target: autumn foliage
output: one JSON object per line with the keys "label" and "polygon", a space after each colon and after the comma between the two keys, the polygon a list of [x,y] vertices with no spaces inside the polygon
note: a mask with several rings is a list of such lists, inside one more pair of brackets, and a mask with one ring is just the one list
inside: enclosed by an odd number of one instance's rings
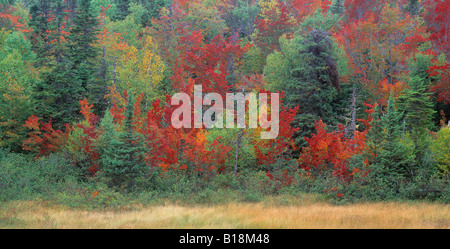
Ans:
{"label": "autumn foliage", "polygon": [[27,151],[31,151],[36,153],[38,157],[47,155],[53,152],[60,150],[61,148],[67,140],[69,133],[72,129],[70,125],[66,125],[66,129],[64,132],[60,130],[54,130],[52,124],[51,120],[46,123],[44,122],[39,122],[39,118],[33,115],[25,122],[24,127],[30,128],[29,137],[27,140],[23,141],[23,149]]}
{"label": "autumn foliage", "polygon": [[[349,184],[358,177],[380,170],[386,175],[397,177],[394,167],[385,170],[382,164],[404,152],[409,158],[400,164],[410,175],[391,184],[403,183],[419,175],[415,173],[423,162],[432,165],[431,145],[450,114],[449,1],[441,0],[412,1],[366,0],[248,0],[208,1],[204,0],[144,1],[20,1],[12,1],[0,6],[0,144],[7,151],[28,154],[39,160],[56,152],[84,171],[84,181],[97,181],[108,167],[109,173],[127,171],[133,163],[146,166],[127,175],[140,171],[147,181],[154,174],[168,178],[174,175],[212,181],[218,176],[232,176],[234,181],[247,171],[261,173],[260,187],[276,186],[292,186],[302,180],[313,181],[318,177],[331,176],[333,180]],[[204,94],[217,92],[224,100],[227,93],[280,93],[278,136],[274,139],[261,139],[260,135],[269,129],[249,127],[249,105],[246,106],[246,128],[174,128],[171,123],[172,113],[181,106],[171,105],[174,93],[187,93],[192,100],[195,85],[200,85]],[[386,137],[392,138],[388,147],[380,149],[385,161],[368,160],[375,155],[369,148],[386,145]],[[378,123],[395,120],[399,121],[390,133]],[[339,198],[344,196],[333,186],[325,188]],[[137,177],[129,185],[141,184],[143,180]],[[123,153],[118,160],[114,150]],[[273,113],[272,106],[267,105],[268,112]],[[399,149],[395,153],[385,148]]]}
{"label": "autumn foliage", "polygon": [[331,170],[333,175],[343,179],[350,180],[350,175],[351,173],[347,165],[348,160],[354,155],[358,154],[365,150],[365,143],[366,141],[365,132],[355,132],[352,138],[347,138],[342,124],[337,131],[327,132],[327,126],[320,120],[315,123],[316,134],[313,134],[311,138],[305,138],[309,145],[299,159],[301,167],[308,171],[311,170],[315,170],[319,172]]}

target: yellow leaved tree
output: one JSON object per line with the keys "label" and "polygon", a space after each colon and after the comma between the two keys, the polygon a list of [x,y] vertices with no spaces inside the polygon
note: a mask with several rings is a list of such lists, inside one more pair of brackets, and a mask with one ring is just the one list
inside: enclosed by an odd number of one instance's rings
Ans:
{"label": "yellow leaved tree", "polygon": [[445,127],[445,126],[435,135],[437,136],[433,141],[431,147],[432,153],[438,167],[440,171],[443,175],[447,175],[450,174],[450,127]]}
{"label": "yellow leaved tree", "polygon": [[157,53],[158,49],[157,45],[153,41],[152,37],[147,36],[144,41],[143,47],[140,49],[128,44],[124,50],[126,52],[118,59],[117,68],[117,86],[121,89],[126,89],[134,94],[144,93],[145,98],[144,101],[148,102],[159,97],[160,94],[158,88],[163,80],[164,78],[164,74],[165,66],[161,58]]}

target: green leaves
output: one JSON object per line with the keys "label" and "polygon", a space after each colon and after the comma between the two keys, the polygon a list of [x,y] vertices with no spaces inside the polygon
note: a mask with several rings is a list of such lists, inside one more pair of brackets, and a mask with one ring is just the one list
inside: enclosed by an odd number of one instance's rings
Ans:
{"label": "green leaves", "polygon": [[100,139],[105,142],[101,158],[103,174],[109,180],[111,185],[119,188],[124,187],[129,189],[133,187],[136,178],[143,175],[146,165],[144,159],[144,136],[136,132],[133,127],[133,99],[130,93],[125,112],[125,118],[123,126],[123,130],[118,132],[115,128],[112,122],[112,116],[108,113],[102,123],[103,134]]}
{"label": "green leaves", "polygon": [[300,129],[294,136],[297,140],[296,145],[300,148],[307,145],[302,137],[309,137],[314,130],[314,122],[321,118],[330,125],[335,126],[337,123],[337,111],[333,107],[338,91],[340,88],[337,69],[337,63],[333,56],[333,48],[332,41],[326,33],[322,31],[315,30],[303,35],[297,35],[290,39],[280,38],[281,48],[280,52],[275,51],[267,57],[267,65],[264,72],[268,83],[268,87],[273,91],[285,91],[286,95],[285,104],[292,108],[299,105],[299,112],[292,124],[295,127]]}
{"label": "green leaves", "polygon": [[26,130],[22,125],[25,121],[32,113],[34,109],[34,101],[30,98],[32,91],[31,86],[37,79],[35,70],[31,65],[35,57],[31,50],[31,46],[28,40],[23,39],[23,33],[15,31],[13,33],[0,31],[4,38],[3,45],[0,51],[0,141],[0,146],[6,147],[13,151],[17,152],[21,151],[21,144],[27,134]]}
{"label": "green leaves", "polygon": [[383,142],[381,145],[382,149],[379,155],[380,164],[384,166],[388,172],[386,174],[399,174],[405,176],[409,176],[413,169],[411,168],[414,164],[414,159],[405,144],[401,143],[402,137],[402,129],[401,114],[395,107],[395,101],[392,95],[390,96],[386,113],[381,119],[381,123],[383,128]]}
{"label": "green leaves", "polygon": [[444,127],[438,131],[436,135],[436,137],[432,142],[431,146],[431,150],[433,154],[433,157],[436,162],[440,172],[443,176],[448,176],[450,173],[450,128],[448,127]]}

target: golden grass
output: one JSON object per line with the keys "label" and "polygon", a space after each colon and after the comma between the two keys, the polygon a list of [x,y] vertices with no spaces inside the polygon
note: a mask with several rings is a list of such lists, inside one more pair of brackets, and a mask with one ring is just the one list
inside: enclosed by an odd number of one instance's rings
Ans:
{"label": "golden grass", "polygon": [[109,211],[96,211],[72,210],[59,206],[51,205],[41,202],[25,202],[11,202],[0,207],[0,228],[56,228],[60,229],[71,228],[101,229],[106,228],[122,228],[126,229],[141,228],[158,228],[162,229],[179,228],[220,228],[262,228],[273,229],[284,228],[288,229],[301,228],[332,228],[345,229],[352,228],[359,229],[372,228],[376,229],[443,228],[450,229],[450,205],[426,203],[377,203],[336,206],[325,203],[309,203],[293,206],[275,206],[262,203],[249,204],[239,203],[230,203],[225,205],[188,207],[170,204],[146,207],[136,207],[131,210]]}

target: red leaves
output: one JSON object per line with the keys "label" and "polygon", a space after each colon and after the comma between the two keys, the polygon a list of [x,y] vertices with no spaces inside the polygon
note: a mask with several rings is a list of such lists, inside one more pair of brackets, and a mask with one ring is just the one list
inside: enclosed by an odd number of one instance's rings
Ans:
{"label": "red leaves", "polygon": [[423,34],[415,34],[414,36],[410,37],[406,37],[405,39],[405,43],[409,44],[409,46],[416,47],[420,44],[426,42],[427,40],[427,38],[423,37]]}
{"label": "red leaves", "polygon": [[159,100],[154,101],[151,109],[147,112],[145,124],[142,131],[146,138],[146,142],[152,150],[146,156],[147,163],[152,167],[162,165],[173,166],[178,164],[179,155],[185,135],[180,130],[174,129],[171,125],[167,123],[170,119],[167,112],[171,110],[171,106],[166,103],[171,103],[169,98],[165,104]]}
{"label": "red leaves", "polygon": [[58,151],[62,145],[66,142],[69,134],[72,129],[70,125],[66,124],[65,133],[60,130],[54,130],[52,126],[52,119],[47,123],[41,122],[39,125],[39,118],[33,115],[25,122],[24,126],[32,130],[29,133],[29,138],[23,142],[22,146],[23,150],[31,151],[37,154],[37,157],[48,155],[52,152]]}
{"label": "red leaves", "polygon": [[92,112],[93,105],[89,105],[86,98],[82,99],[84,100],[80,100],[80,104],[81,108],[80,112],[83,116],[84,117],[86,122],[88,123],[92,123],[95,115]]}
{"label": "red leaves", "polygon": [[40,130],[39,125],[39,118],[36,116],[33,115],[25,121],[24,127],[26,127],[32,130],[40,131],[38,130]]}
{"label": "red leaves", "polygon": [[321,7],[323,11],[323,8],[327,6],[322,6],[328,2],[329,1],[315,0],[292,0],[291,7],[290,5],[288,9],[298,23],[302,22],[305,17],[312,14],[320,7]]}
{"label": "red leaves", "polygon": [[391,93],[393,94],[394,98],[397,98],[402,92],[404,89],[408,88],[408,84],[405,82],[398,81],[392,84],[389,84],[386,78],[387,77],[385,77],[380,84],[380,86],[378,90],[379,96],[383,97],[378,101],[380,105],[387,106],[388,99]]}
{"label": "red leaves", "polygon": [[138,97],[134,105],[133,122],[133,130],[134,128],[137,132],[142,134],[142,130],[144,125],[144,118],[142,117],[141,110],[141,103],[143,99],[144,95],[142,92]]}
{"label": "red leaves", "polygon": [[322,14],[326,13],[330,6],[331,2],[332,1],[323,0],[325,1],[321,1],[321,4]]}
{"label": "red leaves", "polygon": [[304,151],[300,157],[299,160],[301,167],[307,170],[314,168],[321,172],[330,169],[334,175],[343,179],[349,179],[350,175],[347,166],[347,160],[351,158],[354,155],[362,152],[366,147],[366,143],[365,132],[360,132],[356,131],[352,139],[345,136],[344,127],[341,125],[338,131],[330,132],[326,132],[326,125],[320,120],[315,122],[315,127],[318,134],[312,134],[312,138],[305,138],[309,145]]}
{"label": "red leaves", "polygon": [[430,76],[440,76],[440,79],[435,85],[430,88],[430,91],[437,93],[437,101],[442,102],[446,104],[450,104],[450,64],[447,62],[446,64],[441,66],[439,65],[435,65],[431,66],[427,72],[428,72]]}
{"label": "red leaves", "polygon": [[[289,109],[282,105],[282,100],[284,93],[281,93],[280,100],[279,127],[279,131],[278,136],[274,139],[269,139],[265,140],[261,139],[256,139],[252,142],[257,158],[259,165],[272,165],[280,158],[284,158],[284,153],[288,152],[291,149],[295,149],[295,142],[292,137],[295,132],[298,131],[298,128],[292,128],[290,124],[294,120],[299,108],[298,106],[293,109]],[[261,92],[266,92],[270,97],[270,92],[263,89],[262,88]]]}
{"label": "red leaves", "polygon": [[425,19],[427,22],[427,30],[430,34],[430,40],[434,43],[436,51],[447,54],[447,56],[450,51],[450,43],[449,39],[450,31],[450,15],[449,11],[450,9],[450,5],[449,1],[441,0],[434,0],[430,1],[425,1],[424,6],[425,11],[424,12]]}
{"label": "red leaves", "polygon": [[112,109],[111,107],[111,112],[115,123],[122,125],[122,123],[125,118],[124,114],[125,108],[126,107],[118,108],[116,103],[114,103]]}
{"label": "red leaves", "polygon": [[255,22],[256,30],[257,28],[255,42],[262,50],[265,55],[269,54],[271,52],[275,49],[279,49],[279,39],[283,34],[287,33],[291,34],[291,29],[294,25],[293,20],[289,14],[286,4],[279,2],[276,7],[265,11],[264,15],[268,18],[256,18]]}
{"label": "red leaves", "polygon": [[[422,52],[420,46],[428,41],[428,35],[424,26],[419,19],[401,11],[400,7],[386,4],[376,3],[376,1],[365,1],[356,0],[352,1],[345,1],[345,5],[350,4],[352,7],[346,10],[353,14],[348,14],[349,19],[339,33],[334,36],[342,47],[346,49],[350,67],[353,72],[352,76],[353,80],[357,82],[374,97],[373,101],[377,101],[381,96],[383,92],[383,86],[386,90],[393,85],[396,90],[401,90],[405,84],[401,83],[406,76],[407,78],[408,69],[406,63],[408,59],[416,53]],[[361,5],[355,4],[362,1]],[[351,15],[355,15],[354,19]]]}
{"label": "red leaves", "polygon": [[200,131],[195,136],[188,136],[186,141],[185,154],[187,159],[192,162],[195,167],[194,171],[202,172],[207,173],[216,170],[222,171],[225,163],[225,161],[231,148],[230,146],[223,145],[219,143],[220,137],[218,137],[211,143],[207,142],[204,132]]}
{"label": "red leaves", "polygon": [[[123,96],[118,92],[115,86],[114,86],[110,88],[110,94],[107,96],[111,98],[111,101],[113,105],[111,109],[110,110],[113,117],[113,121],[118,124],[122,125],[122,123],[125,118],[124,113],[126,104],[128,100],[128,94],[126,90],[124,91]],[[121,108],[118,107],[120,104]]]}
{"label": "red leaves", "polygon": [[188,93],[189,81],[186,85],[186,78],[195,79],[195,84],[201,84],[205,92],[216,92],[224,96],[231,87],[226,78],[228,74],[227,70],[229,63],[233,63],[245,53],[251,47],[248,45],[241,47],[236,35],[231,36],[225,40],[224,36],[219,35],[212,39],[210,43],[205,43],[202,31],[197,31],[185,34],[180,39],[180,44],[177,49],[180,54],[176,61],[174,69],[174,74],[171,78],[172,84],[174,89]]}
{"label": "red leaves", "polygon": [[[143,97],[142,93],[137,99],[134,105],[133,128],[136,132],[144,135],[146,146],[149,150],[145,154],[144,158],[150,167],[160,167],[164,172],[171,169],[188,170],[193,165],[192,172],[204,172],[206,176],[213,176],[216,172],[224,170],[225,162],[231,147],[224,145],[220,143],[220,136],[210,143],[206,138],[207,132],[202,129],[176,129],[169,123],[171,119],[171,114],[176,107],[169,104],[171,100],[170,96],[166,96],[166,101],[157,100],[153,101],[152,106],[146,114],[142,114],[140,105]],[[122,118],[126,109],[115,106],[111,111],[115,119],[117,124],[121,125]],[[180,165],[181,158],[187,160],[187,164]],[[118,95],[116,98],[121,99]]]}
{"label": "red leaves", "polygon": [[92,166],[88,168],[89,172],[93,177],[99,169],[99,161],[100,157],[99,153],[95,149],[94,142],[99,138],[100,132],[96,125],[99,121],[99,117],[92,113],[93,105],[89,105],[86,99],[80,100],[80,104],[81,108],[80,112],[85,118],[85,123],[77,124],[77,127],[82,128],[84,136],[81,139],[81,145],[85,155],[89,157]]}
{"label": "red leaves", "polygon": [[3,28],[20,31],[24,33],[27,33],[31,31],[27,29],[24,29],[25,25],[27,22],[27,20],[23,20],[18,16],[14,16],[13,13],[16,9],[15,7],[6,6],[2,8],[2,12],[0,12],[0,29]]}
{"label": "red leaves", "polygon": [[[105,7],[101,6],[100,5],[101,10],[100,15],[102,19],[105,18],[106,18],[106,12],[111,6],[110,4]],[[67,11],[70,12],[70,11],[71,10]]]}
{"label": "red leaves", "polygon": [[266,176],[269,178],[267,182],[263,182],[263,185],[267,185],[267,183],[272,183],[276,191],[280,190],[283,187],[292,185],[294,182],[294,178],[288,174],[288,170],[287,169],[283,170],[275,171],[274,174],[273,174],[268,171],[267,170]]}
{"label": "red leaves", "polygon": [[371,123],[373,120],[373,114],[375,111],[374,107],[375,109],[376,104],[372,104],[364,103],[362,104],[367,107],[369,108],[364,111],[367,113],[368,117],[367,119],[356,119],[356,121],[361,122],[362,122],[366,129],[364,130],[369,130],[371,127]]}

